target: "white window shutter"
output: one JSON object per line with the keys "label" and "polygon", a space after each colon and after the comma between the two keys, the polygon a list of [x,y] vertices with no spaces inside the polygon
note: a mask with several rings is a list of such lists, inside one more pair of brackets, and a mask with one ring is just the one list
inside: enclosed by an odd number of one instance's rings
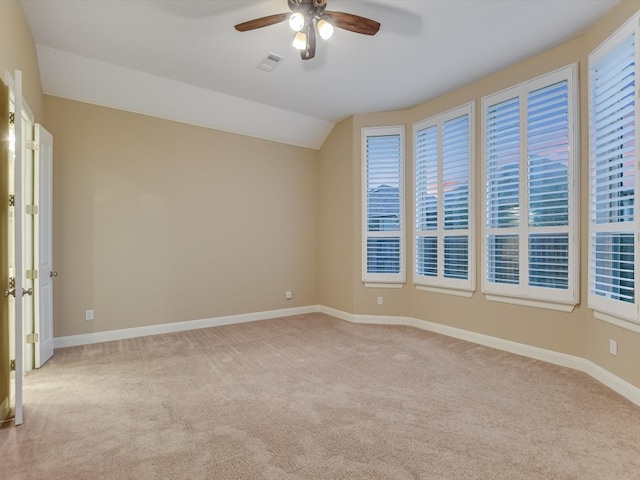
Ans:
{"label": "white window shutter", "polygon": [[571,309],[578,302],[577,213],[577,148],[575,118],[576,89],[575,84],[575,66],[570,66],[537,78],[483,99],[483,121],[485,202],[483,291],[490,296],[509,297],[515,303],[532,304],[550,308]]}
{"label": "white window shutter", "polygon": [[635,207],[635,196],[638,180],[637,170],[636,131],[637,114],[636,107],[636,54],[637,17],[635,22],[627,24],[589,57],[590,100],[589,104],[590,136],[589,288],[589,306],[599,312],[639,323],[635,276],[638,223]]}
{"label": "white window shutter", "polygon": [[473,187],[473,145],[474,113],[473,104],[468,104],[414,125],[415,216],[414,233],[415,244],[414,269],[414,283],[421,289],[437,288],[439,292],[451,293],[472,292],[475,287],[473,220],[474,207],[471,202]]}
{"label": "white window shutter", "polygon": [[402,127],[363,128],[363,282],[375,284],[391,284],[404,282],[404,138]]}

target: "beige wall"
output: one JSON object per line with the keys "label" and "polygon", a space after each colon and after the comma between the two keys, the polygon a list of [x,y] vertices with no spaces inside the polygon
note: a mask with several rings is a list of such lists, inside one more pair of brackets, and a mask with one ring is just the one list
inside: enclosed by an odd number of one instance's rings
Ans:
{"label": "beige wall", "polygon": [[351,117],[335,126],[319,154],[318,175],[319,196],[318,235],[318,301],[322,305],[348,312],[354,311],[354,269],[355,257],[353,244],[358,232],[353,221],[355,202],[353,185],[356,172],[352,164],[353,150],[353,123]]}
{"label": "beige wall", "polygon": [[0,5],[0,75],[4,81],[4,72],[9,72],[13,77],[15,69],[22,71],[23,81],[23,95],[34,115],[37,122],[43,123],[43,97],[35,46],[28,26],[19,5],[13,0],[1,0]]}
{"label": "beige wall", "polygon": [[[355,173],[352,183],[355,193],[352,220],[356,230],[353,252],[353,273],[355,277],[354,308],[349,313],[369,315],[386,315],[409,316],[588,359],[634,385],[640,387],[640,335],[636,333],[594,319],[592,311],[586,307],[587,289],[587,188],[581,188],[581,302],[572,313],[566,313],[488,301],[480,291],[481,279],[481,259],[480,242],[477,242],[476,260],[477,270],[476,284],[478,289],[470,299],[415,290],[411,282],[412,236],[412,173],[410,168],[412,155],[411,135],[413,123],[472,101],[476,102],[476,132],[480,126],[480,101],[482,97],[572,63],[579,62],[580,81],[581,159],[581,184],[588,185],[588,124],[586,70],[588,54],[640,8],[640,1],[625,1],[616,7],[593,28],[582,37],[443,96],[409,110],[359,115],[353,117],[352,146],[345,140],[344,149],[353,148],[354,153],[351,160]],[[362,249],[360,231],[361,220],[360,173],[361,152],[360,139],[362,126],[405,125],[407,137],[407,259],[407,283],[401,290],[365,288],[360,280]],[[476,191],[481,193],[481,139],[478,133],[476,140],[477,176]],[[608,352],[610,338],[618,341],[620,355],[613,357]],[[327,236],[340,235],[336,224],[323,223],[320,228],[328,228]],[[481,235],[480,213],[478,209],[476,234]],[[384,306],[377,306],[376,296],[384,296]],[[330,178],[339,171],[333,166],[333,172],[327,170],[325,177]],[[328,283],[331,278],[320,278],[319,283]],[[334,131],[327,142],[336,142]],[[331,272],[331,266],[324,266],[324,272]]]}
{"label": "beige wall", "polygon": [[[57,98],[44,96],[48,126],[55,140],[54,183],[54,254],[57,277],[54,300],[55,337],[316,304],[317,151],[154,118]],[[95,309],[95,321],[85,321],[85,309]],[[293,291],[293,300],[285,301],[285,290]]]}

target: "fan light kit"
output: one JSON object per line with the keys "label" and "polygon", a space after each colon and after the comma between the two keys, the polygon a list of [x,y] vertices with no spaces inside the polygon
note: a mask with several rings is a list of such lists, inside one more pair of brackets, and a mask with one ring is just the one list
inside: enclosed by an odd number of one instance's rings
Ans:
{"label": "fan light kit", "polygon": [[335,27],[358,33],[368,35],[374,35],[380,30],[380,23],[373,20],[352,14],[325,10],[328,0],[287,0],[291,13],[277,14],[259,18],[235,25],[236,30],[244,32],[272,25],[288,20],[290,28],[296,33],[293,42],[293,46],[300,51],[302,60],[314,59],[316,47],[316,31],[324,41],[332,37]]}

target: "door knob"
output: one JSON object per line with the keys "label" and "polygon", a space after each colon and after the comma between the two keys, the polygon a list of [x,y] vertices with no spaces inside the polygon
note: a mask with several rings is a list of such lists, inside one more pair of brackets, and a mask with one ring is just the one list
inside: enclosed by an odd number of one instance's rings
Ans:
{"label": "door knob", "polygon": [[[22,296],[27,295],[33,295],[33,292],[32,288],[30,288],[27,290],[26,291],[23,287],[22,292]],[[14,295],[15,297],[15,294]]]}
{"label": "door knob", "polygon": [[11,289],[5,289],[4,292],[4,297],[8,297],[9,295],[13,295],[15,298],[15,288]]}
{"label": "door knob", "polygon": [[58,272],[56,271],[51,271],[50,273],[50,277],[56,277],[58,276]]}

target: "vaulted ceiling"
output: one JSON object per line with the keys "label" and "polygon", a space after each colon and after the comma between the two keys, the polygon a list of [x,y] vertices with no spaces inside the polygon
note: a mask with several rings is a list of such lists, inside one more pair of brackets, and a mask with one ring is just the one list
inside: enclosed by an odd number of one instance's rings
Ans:
{"label": "vaulted ceiling", "polygon": [[[20,0],[36,44],[44,92],[48,94],[312,148],[319,148],[335,122],[354,114],[412,107],[581,35],[616,4],[619,0],[329,0],[327,9],[351,13],[377,20],[382,26],[378,34],[372,37],[338,29],[328,41],[318,40],[316,58],[304,62],[291,44],[294,35],[286,22],[240,34],[232,26],[254,18],[288,11],[287,0],[91,0]],[[271,52],[284,59],[271,73],[255,68]]]}

